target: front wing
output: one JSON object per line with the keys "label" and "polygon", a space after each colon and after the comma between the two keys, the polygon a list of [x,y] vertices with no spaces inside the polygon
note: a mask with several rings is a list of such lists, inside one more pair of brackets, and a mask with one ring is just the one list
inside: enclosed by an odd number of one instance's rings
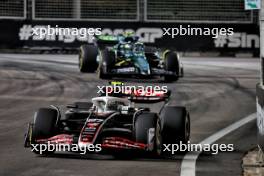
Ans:
{"label": "front wing", "polygon": [[165,76],[169,75],[174,76],[180,76],[175,72],[169,71],[163,70],[165,69],[152,68],[149,74],[142,74],[138,71],[136,67],[122,67],[118,68],[114,68],[109,70],[106,74],[108,74],[114,76],[123,76],[121,75],[127,76],[131,75],[132,76]]}

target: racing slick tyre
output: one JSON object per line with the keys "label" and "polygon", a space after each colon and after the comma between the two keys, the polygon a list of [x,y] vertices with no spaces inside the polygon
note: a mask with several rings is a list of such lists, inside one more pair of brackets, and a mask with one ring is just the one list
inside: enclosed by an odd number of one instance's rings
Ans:
{"label": "racing slick tyre", "polygon": [[97,59],[98,51],[96,46],[92,45],[83,45],[80,47],[79,56],[79,66],[80,72],[87,72],[92,73],[96,71],[98,67]]}
{"label": "racing slick tyre", "polygon": [[[174,144],[179,145],[180,143],[185,144],[187,144],[189,140],[190,136],[190,119],[189,114],[186,109],[185,107],[184,107],[165,106],[160,115],[160,117],[157,121],[156,132],[156,145],[157,153],[160,155],[164,155],[168,156],[173,155],[173,153],[169,151],[164,151],[164,144]],[[179,151],[174,152],[178,154]]]}
{"label": "racing slick tyre", "polygon": [[164,80],[167,82],[177,81],[179,77],[179,62],[177,54],[175,52],[169,51],[170,52],[166,53],[164,60],[164,67],[165,71],[170,71],[176,73],[176,75],[166,75],[164,76]]}
{"label": "racing slick tyre", "polygon": [[[150,142],[151,142],[149,138],[150,129],[156,130],[155,129],[157,121],[157,115],[154,113],[144,113],[142,114],[141,114],[136,118],[134,126],[135,127],[134,132],[136,142],[147,144]],[[153,136],[154,138],[154,135]]]}
{"label": "racing slick tyre", "polygon": [[[155,145],[154,138],[155,140],[154,136],[155,136],[154,132],[156,125],[158,116],[154,113],[152,113],[146,112],[141,114],[136,117],[135,118],[133,134],[136,143],[149,144],[150,142],[154,145],[152,145],[153,149],[150,151],[155,151],[154,148]],[[137,152],[132,150],[126,151],[127,150],[122,151],[118,150],[120,151],[112,152],[115,158],[120,159],[130,159],[139,156],[140,152],[139,154],[137,150]],[[150,140],[149,135],[151,133],[150,129],[153,129],[153,133],[152,136],[153,136]],[[149,150],[151,146],[148,146]],[[149,153],[152,154],[152,152]]]}
{"label": "racing slick tyre", "polygon": [[98,74],[99,78],[104,79],[111,79],[111,75],[109,73],[109,69],[114,66],[115,61],[115,57],[113,52],[109,51],[106,49],[104,50],[103,50],[102,54],[102,58],[100,63],[99,68]]}
{"label": "racing slick tyre", "polygon": [[[33,144],[36,140],[37,139],[43,139],[48,138],[53,136],[57,133],[58,125],[57,127],[58,119],[58,114],[57,110],[50,108],[40,108],[35,114],[34,118],[34,122],[32,132],[32,140]],[[50,154],[54,152],[55,151],[45,151],[41,153],[44,154]],[[34,150],[32,151],[36,153],[39,154],[42,154],[37,151]]]}

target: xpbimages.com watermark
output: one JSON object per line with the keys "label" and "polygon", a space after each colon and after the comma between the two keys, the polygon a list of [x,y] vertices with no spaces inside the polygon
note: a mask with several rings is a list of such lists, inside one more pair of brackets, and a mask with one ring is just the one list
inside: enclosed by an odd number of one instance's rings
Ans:
{"label": "xpbimages.com watermark", "polygon": [[167,28],[163,28],[163,36],[171,36],[169,37],[174,38],[177,36],[183,36],[187,35],[192,36],[212,36],[212,38],[218,38],[218,36],[230,36],[234,34],[234,29],[232,28],[211,28],[203,27],[205,28],[197,27],[191,27],[191,25],[179,25],[179,27]]}
{"label": "xpbimages.com watermark", "polygon": [[168,152],[172,154],[174,154],[178,152],[210,152],[215,155],[216,154],[217,154],[220,152],[230,152],[234,151],[234,145],[232,144],[191,144],[189,140],[186,145],[184,142],[183,144],[181,140],[180,143],[174,144],[163,144],[162,148],[163,152]]}

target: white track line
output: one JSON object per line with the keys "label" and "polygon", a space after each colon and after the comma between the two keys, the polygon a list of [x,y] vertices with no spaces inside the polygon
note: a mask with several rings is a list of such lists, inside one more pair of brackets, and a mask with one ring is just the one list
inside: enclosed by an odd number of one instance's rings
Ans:
{"label": "white track line", "polygon": [[[254,113],[240,120],[225,128],[210,136],[201,142],[199,143],[202,144],[211,144],[215,142],[221,138],[229,133],[230,133],[242,126],[256,119],[256,113]],[[194,176],[196,175],[196,171],[195,169],[196,165],[196,161],[201,152],[188,152],[184,157],[181,166],[181,171],[180,176]]]}

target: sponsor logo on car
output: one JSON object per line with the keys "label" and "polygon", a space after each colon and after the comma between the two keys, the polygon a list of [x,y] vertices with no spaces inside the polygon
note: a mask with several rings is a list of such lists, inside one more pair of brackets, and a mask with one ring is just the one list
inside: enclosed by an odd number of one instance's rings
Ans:
{"label": "sponsor logo on car", "polygon": [[129,67],[125,68],[121,68],[116,70],[118,74],[119,73],[128,73],[136,71],[135,70],[135,68],[133,67]]}

